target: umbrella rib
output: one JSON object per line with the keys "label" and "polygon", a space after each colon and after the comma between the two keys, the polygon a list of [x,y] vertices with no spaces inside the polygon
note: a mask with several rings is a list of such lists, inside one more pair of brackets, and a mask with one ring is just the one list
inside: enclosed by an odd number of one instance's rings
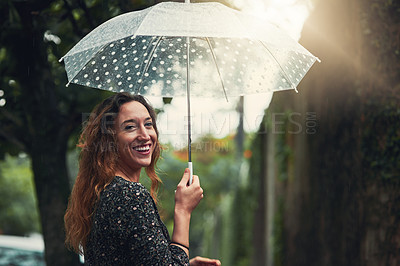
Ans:
{"label": "umbrella rib", "polygon": [[222,77],[221,73],[216,60],[216,56],[213,49],[209,39],[210,38],[206,37],[205,38],[208,44],[209,45],[213,60],[214,60],[215,65],[217,69],[217,72],[220,78],[221,83],[224,93],[225,97],[227,101],[228,102],[229,102],[228,99],[225,88]]}
{"label": "umbrella rib", "polygon": [[[158,36],[157,42],[153,47],[150,53],[149,58],[142,73],[140,78],[141,82],[140,81],[140,86],[137,87],[137,89],[135,89],[135,94],[137,94],[140,90],[142,87],[144,74],[146,73],[150,65],[153,58],[154,53],[156,49],[161,41],[162,36]],[[156,37],[157,36],[154,36],[152,42],[153,42]]]}
{"label": "umbrella rib", "polygon": [[297,94],[298,92],[297,88],[296,86],[288,76],[287,74],[279,62],[273,54],[268,48],[261,40],[260,42],[262,45],[269,53],[278,65],[283,73],[285,77],[291,84],[292,89],[294,89]]}

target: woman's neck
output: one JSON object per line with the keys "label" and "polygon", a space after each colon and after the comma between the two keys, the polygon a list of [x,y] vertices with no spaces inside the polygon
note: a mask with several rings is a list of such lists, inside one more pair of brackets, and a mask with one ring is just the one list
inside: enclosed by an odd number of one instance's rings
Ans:
{"label": "woman's neck", "polygon": [[139,182],[141,169],[139,169],[134,171],[131,169],[128,170],[128,169],[121,166],[118,166],[116,171],[114,175],[119,176],[129,181],[134,182]]}

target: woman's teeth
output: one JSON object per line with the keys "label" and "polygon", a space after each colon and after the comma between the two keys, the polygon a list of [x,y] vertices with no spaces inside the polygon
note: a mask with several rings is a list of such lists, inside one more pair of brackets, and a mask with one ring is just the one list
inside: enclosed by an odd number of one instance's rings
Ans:
{"label": "woman's teeth", "polygon": [[145,151],[148,151],[150,149],[150,145],[145,145],[147,146],[140,146],[133,148],[137,151],[143,151],[141,152]]}

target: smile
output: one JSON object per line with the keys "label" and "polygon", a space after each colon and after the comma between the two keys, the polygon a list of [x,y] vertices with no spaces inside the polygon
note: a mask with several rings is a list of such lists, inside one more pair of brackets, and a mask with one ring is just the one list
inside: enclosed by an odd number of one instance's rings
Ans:
{"label": "smile", "polygon": [[149,153],[150,149],[150,146],[152,145],[148,144],[147,145],[143,145],[137,146],[133,148],[134,150],[139,152],[142,153]]}

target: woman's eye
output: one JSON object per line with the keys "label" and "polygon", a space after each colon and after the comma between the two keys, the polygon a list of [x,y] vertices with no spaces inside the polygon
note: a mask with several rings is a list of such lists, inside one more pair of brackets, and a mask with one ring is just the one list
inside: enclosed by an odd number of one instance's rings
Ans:
{"label": "woman's eye", "polygon": [[126,127],[125,125],[125,130],[131,130],[135,128],[135,126],[133,125],[127,125]]}
{"label": "woman's eye", "polygon": [[144,125],[147,127],[152,127],[153,125],[153,123],[152,122],[148,122]]}

